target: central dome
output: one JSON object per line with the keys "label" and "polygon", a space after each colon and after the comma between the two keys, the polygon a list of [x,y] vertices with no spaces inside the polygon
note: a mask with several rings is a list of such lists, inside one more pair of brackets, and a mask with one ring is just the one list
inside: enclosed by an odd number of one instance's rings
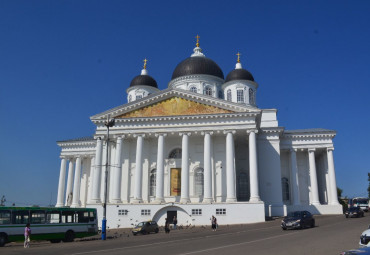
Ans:
{"label": "central dome", "polygon": [[203,56],[193,56],[184,60],[180,63],[177,66],[174,71],[172,75],[172,80],[177,78],[183,76],[198,74],[202,74],[215,76],[224,79],[224,75],[220,67],[212,60]]}

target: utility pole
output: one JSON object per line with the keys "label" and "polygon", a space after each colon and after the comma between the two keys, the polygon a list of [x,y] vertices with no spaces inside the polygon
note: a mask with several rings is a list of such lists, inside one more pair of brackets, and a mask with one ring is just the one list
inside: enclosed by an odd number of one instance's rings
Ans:
{"label": "utility pole", "polygon": [[6,199],[4,195],[3,195],[0,201],[0,206],[5,206]]}

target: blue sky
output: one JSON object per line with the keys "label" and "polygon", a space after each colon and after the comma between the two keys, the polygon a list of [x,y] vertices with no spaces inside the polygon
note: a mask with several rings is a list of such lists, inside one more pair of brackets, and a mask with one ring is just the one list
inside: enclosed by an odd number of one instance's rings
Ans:
{"label": "blue sky", "polygon": [[0,112],[1,116],[0,169],[0,196],[5,195],[8,202],[18,205],[47,205],[56,203],[60,163],[57,141],[93,135],[95,128],[88,117],[126,103],[126,90],[133,78],[141,72],[144,57],[148,59],[148,73],[157,80],[160,89],[165,89],[177,64],[190,55],[195,44],[195,35],[200,34],[200,44],[206,56],[214,60],[222,69],[225,75],[234,68],[238,50],[242,54],[241,59],[243,67],[250,71],[258,83],[257,103],[260,108],[278,108],[279,125],[287,129],[324,128],[336,130],[334,158],[338,185],[346,196],[367,196],[367,174],[370,170],[369,164],[370,88],[370,1],[160,1],[26,1],[0,0]]}

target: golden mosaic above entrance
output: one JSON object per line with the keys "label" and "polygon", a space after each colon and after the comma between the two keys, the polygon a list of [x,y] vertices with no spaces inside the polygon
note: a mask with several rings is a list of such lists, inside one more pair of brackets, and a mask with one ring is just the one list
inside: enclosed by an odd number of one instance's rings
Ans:
{"label": "golden mosaic above entrance", "polygon": [[164,116],[189,115],[215,114],[222,113],[233,113],[232,111],[223,109],[216,107],[199,103],[181,98],[177,97],[172,98],[168,99],[149,106],[144,107],[140,109],[130,112],[124,114],[115,118],[147,117]]}

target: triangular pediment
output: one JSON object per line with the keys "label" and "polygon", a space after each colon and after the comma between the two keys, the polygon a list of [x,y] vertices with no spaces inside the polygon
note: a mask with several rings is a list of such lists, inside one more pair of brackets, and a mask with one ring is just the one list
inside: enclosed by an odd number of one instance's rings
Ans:
{"label": "triangular pediment", "polygon": [[116,118],[147,117],[171,116],[192,115],[217,114],[228,113],[233,113],[233,111],[206,104],[175,96],[153,104],[149,105],[143,107],[126,113],[115,117]]}

